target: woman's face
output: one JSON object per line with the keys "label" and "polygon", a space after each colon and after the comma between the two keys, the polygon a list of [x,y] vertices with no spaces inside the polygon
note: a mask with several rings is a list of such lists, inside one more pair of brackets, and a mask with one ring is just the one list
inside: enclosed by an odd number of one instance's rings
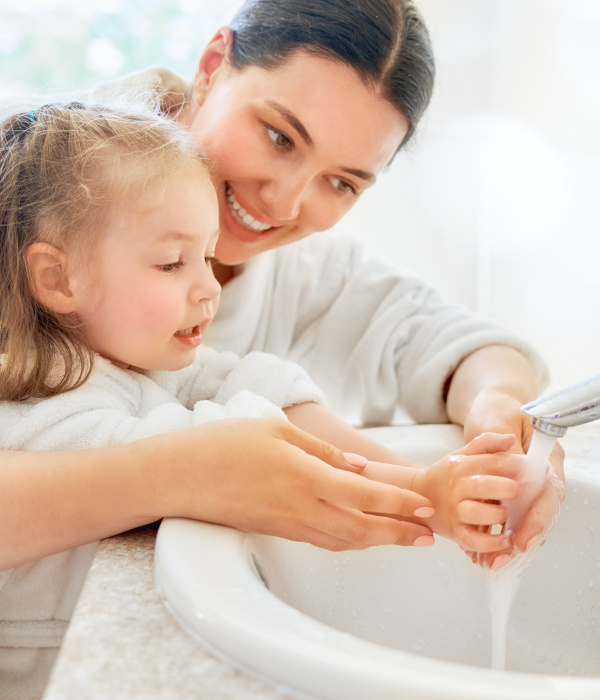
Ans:
{"label": "woman's face", "polygon": [[217,258],[226,265],[238,264],[257,254],[331,227],[345,214],[393,157],[409,128],[408,120],[386,100],[366,87],[355,72],[343,64],[298,51],[278,69],[267,69],[251,66],[241,71],[233,70],[224,58],[230,36],[229,30],[222,30],[211,43],[202,57],[194,85],[194,98],[191,110],[182,120],[190,127],[201,149],[217,168],[221,233],[216,251]]}

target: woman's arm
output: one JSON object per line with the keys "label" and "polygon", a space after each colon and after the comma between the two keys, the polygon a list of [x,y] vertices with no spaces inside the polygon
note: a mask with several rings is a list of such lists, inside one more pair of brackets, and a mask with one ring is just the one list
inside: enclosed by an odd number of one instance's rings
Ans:
{"label": "woman's arm", "polygon": [[432,532],[423,525],[370,514],[374,512],[411,513],[427,500],[396,487],[368,480],[356,473],[339,450],[278,418],[241,418],[216,421],[190,429],[151,437],[134,443],[98,449],[40,453],[0,451],[0,511],[2,515],[2,536],[0,540],[0,569],[9,568],[167,517],[187,517],[236,527],[244,531],[264,533],[307,542],[332,550],[359,549],[376,544],[412,544],[419,538]]}
{"label": "woman's arm", "polygon": [[[522,354],[510,347],[492,345],[478,350],[467,356],[458,367],[451,380],[447,395],[447,409],[450,420],[464,426],[466,442],[484,432],[510,433],[517,438],[512,451],[523,453],[527,452],[533,431],[529,417],[520,410],[521,406],[537,396],[538,390],[534,369]],[[515,546],[523,552],[529,543],[546,535],[557,514],[557,509],[564,498],[564,452],[558,443],[551,455],[550,462],[553,472],[545,489],[532,505],[515,534]]]}

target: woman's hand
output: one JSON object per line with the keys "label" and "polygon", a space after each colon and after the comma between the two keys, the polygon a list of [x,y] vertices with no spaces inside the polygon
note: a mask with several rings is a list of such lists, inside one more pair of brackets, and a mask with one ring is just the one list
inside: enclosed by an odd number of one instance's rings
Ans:
{"label": "woman's hand", "polygon": [[[447,400],[448,415],[451,421],[464,426],[465,442],[484,432],[511,434],[516,438],[510,452],[517,455],[526,453],[530,443],[533,431],[529,417],[520,410],[522,405],[535,398],[538,392],[537,380],[532,366],[524,356],[513,348],[502,346],[490,346],[479,349],[465,358],[456,370],[449,385]],[[516,532],[512,533],[515,551],[524,551],[536,541],[543,541],[556,520],[565,493],[564,454],[561,447],[556,447],[551,454],[549,477],[546,486],[522,520]],[[479,554],[473,551],[467,551],[473,560],[485,566],[497,566],[508,561],[509,550],[492,555]]]}
{"label": "woman's hand", "polygon": [[423,524],[395,518],[415,518],[415,511],[432,506],[428,499],[409,490],[367,479],[361,475],[362,467],[349,464],[341,451],[297,428],[283,419],[269,418],[245,418],[217,421],[156,439],[166,463],[161,466],[155,456],[150,468],[153,478],[157,515],[187,517],[232,526],[244,531],[263,533],[306,542],[331,550],[361,549],[377,544],[424,545],[432,544],[431,529]]}
{"label": "woman's hand", "polygon": [[[498,390],[483,390],[477,398],[465,422],[465,438],[485,429],[514,435],[516,439],[511,450],[514,454],[521,455],[527,453],[534,430],[529,416],[520,410],[522,402],[511,395]],[[557,443],[549,458],[549,474],[544,489],[534,501],[514,533],[506,533],[512,535],[515,550],[522,552],[527,550],[536,542],[544,540],[556,521],[565,494],[564,449]],[[472,550],[468,552],[474,561],[484,566],[494,567],[508,561],[510,549],[487,556]]]}

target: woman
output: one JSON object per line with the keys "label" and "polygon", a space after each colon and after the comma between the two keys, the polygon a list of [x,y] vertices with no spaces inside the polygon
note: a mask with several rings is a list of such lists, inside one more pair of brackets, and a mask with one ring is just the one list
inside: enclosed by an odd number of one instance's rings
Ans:
{"label": "woman", "polygon": [[[514,433],[520,450],[527,447],[532,431],[518,408],[538,393],[539,362],[527,347],[507,331],[456,306],[444,304],[432,290],[381,262],[366,258],[356,241],[332,232],[297,242],[311,233],[328,229],[347,211],[412,134],[429,100],[433,78],[433,63],[426,29],[412,4],[406,0],[248,0],[229,28],[220,29],[201,57],[192,92],[169,73],[160,72],[165,107],[192,130],[202,150],[214,161],[220,182],[221,237],[216,251],[223,290],[220,310],[206,343],[243,354],[251,349],[265,350],[302,363],[325,391],[334,410],[357,409],[361,422],[386,423],[400,404],[421,422],[451,421],[465,426],[466,440],[484,431]],[[272,533],[334,549],[362,546],[366,536],[361,505],[368,502],[369,482],[365,479],[351,496],[338,493],[334,466],[346,467],[339,451],[280,421],[238,421],[233,425],[218,423],[120,448],[68,455],[3,455],[1,494],[12,494],[3,508],[4,533],[1,563],[5,568],[170,515],[183,514],[248,530]],[[543,534],[551,495],[547,492],[535,503],[514,539],[518,549]],[[369,543],[409,543],[399,522],[391,537],[388,518],[382,516],[380,528],[370,525]],[[153,72],[133,79],[146,86],[155,80]],[[562,456],[555,452],[554,467],[562,478]],[[71,504],[68,509],[56,507],[57,500]],[[181,109],[181,92],[189,97]]]}
{"label": "woman", "polygon": [[[336,412],[365,424],[389,424],[399,403],[419,422],[454,422],[464,426],[466,440],[486,430],[516,434],[518,449],[527,449],[532,429],[519,407],[536,394],[544,375],[527,347],[503,329],[456,306],[443,303],[431,289],[379,261],[367,258],[358,243],[346,236],[326,233],[285,249],[281,247],[334,225],[411,137],[431,95],[434,67],[427,31],[412,2],[392,0],[307,2],[300,6],[293,0],[248,0],[230,25],[217,33],[201,57],[191,89],[164,73],[162,87],[173,111],[181,92],[187,96],[176,117],[192,130],[201,149],[215,162],[220,180],[221,233],[217,249],[220,281],[224,284],[220,311],[206,341],[220,349],[230,348],[241,354],[256,348],[299,361],[323,389]],[[533,510],[517,534],[516,545],[522,549],[539,536],[545,509]],[[252,315],[250,304],[262,298],[261,312]],[[556,451],[556,467],[562,479],[562,457]],[[267,256],[254,256],[278,248]]]}

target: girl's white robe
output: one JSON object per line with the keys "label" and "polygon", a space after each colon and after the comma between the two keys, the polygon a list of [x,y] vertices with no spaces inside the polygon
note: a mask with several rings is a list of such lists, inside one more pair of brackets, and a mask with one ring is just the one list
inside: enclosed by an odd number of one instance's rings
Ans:
{"label": "girl's white robe", "polygon": [[[87,448],[126,443],[156,434],[181,430],[209,421],[246,416],[285,416],[281,408],[308,401],[323,402],[323,395],[300,366],[263,353],[252,352],[241,359],[229,352],[219,353],[203,346],[198,349],[194,364],[177,372],[157,371],[143,373],[121,369],[98,356],[90,379],[77,389],[51,398],[21,402],[0,402],[0,448],[38,451]],[[2,697],[35,698],[40,693],[93,558],[97,542],[0,572],[0,677],[2,681]]]}

